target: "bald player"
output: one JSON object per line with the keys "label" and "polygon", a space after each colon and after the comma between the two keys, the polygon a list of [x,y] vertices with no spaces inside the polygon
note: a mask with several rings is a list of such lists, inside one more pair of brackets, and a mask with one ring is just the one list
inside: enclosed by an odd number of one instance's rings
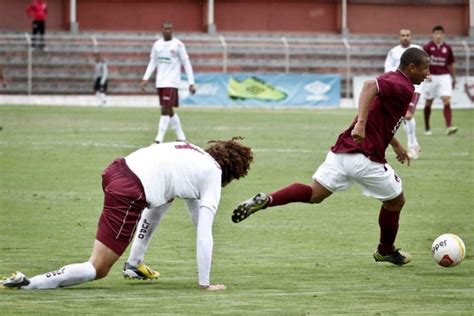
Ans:
{"label": "bald player", "polygon": [[[407,142],[408,154],[411,159],[418,159],[421,149],[416,136],[416,121],[414,115],[419,100],[421,89],[421,84],[419,85],[415,85],[415,91],[406,114],[405,116],[404,125],[407,137]],[[406,49],[413,47],[420,49],[424,49],[421,46],[410,43],[412,38],[410,29],[401,29],[399,36],[400,44],[392,48],[388,53],[384,65],[385,73],[396,70],[400,63],[401,56]]]}

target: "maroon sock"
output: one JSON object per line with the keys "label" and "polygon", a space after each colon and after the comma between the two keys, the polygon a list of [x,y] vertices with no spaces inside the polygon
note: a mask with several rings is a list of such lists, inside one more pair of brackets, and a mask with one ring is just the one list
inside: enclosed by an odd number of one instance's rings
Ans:
{"label": "maroon sock", "polygon": [[298,202],[309,203],[311,199],[312,193],[312,188],[307,185],[298,183],[294,183],[269,195],[270,197],[270,202],[267,206],[274,206],[283,205],[294,202]]}
{"label": "maroon sock", "polygon": [[445,122],[447,128],[451,126],[452,118],[452,113],[450,105],[448,105],[443,107],[443,111]]}
{"label": "maroon sock", "polygon": [[431,112],[431,107],[425,106],[424,109],[424,116],[425,130],[430,130],[430,123],[429,123]]}
{"label": "maroon sock", "polygon": [[382,205],[379,215],[380,237],[380,242],[378,246],[378,251],[383,255],[391,254],[394,249],[394,244],[398,230],[399,224],[399,220],[400,212],[393,212],[387,211]]}

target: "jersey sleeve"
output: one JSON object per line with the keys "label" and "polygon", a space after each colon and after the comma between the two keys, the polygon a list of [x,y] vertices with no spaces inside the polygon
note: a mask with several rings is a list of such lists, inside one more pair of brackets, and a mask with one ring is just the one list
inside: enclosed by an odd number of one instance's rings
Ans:
{"label": "jersey sleeve", "polygon": [[190,62],[189,55],[188,55],[184,44],[183,43],[179,43],[178,50],[178,55],[181,62],[183,66],[188,79],[188,83],[191,85],[195,83],[194,78],[192,66]]}
{"label": "jersey sleeve", "polygon": [[150,60],[145,72],[144,77],[143,75],[143,80],[148,81],[151,76],[155,70],[157,66],[156,61],[156,53],[155,46],[156,48],[156,43],[155,43],[152,48],[150,55]]}
{"label": "jersey sleeve", "polygon": [[384,72],[387,73],[387,72],[396,70],[396,65],[392,56],[392,50],[390,50],[387,55],[385,60],[384,67]]}
{"label": "jersey sleeve", "polygon": [[202,180],[201,180],[199,185],[200,199],[201,203],[200,204],[201,207],[205,207],[211,210],[215,214],[217,211],[220,200],[221,192],[221,171],[216,167],[211,170],[205,173]]}

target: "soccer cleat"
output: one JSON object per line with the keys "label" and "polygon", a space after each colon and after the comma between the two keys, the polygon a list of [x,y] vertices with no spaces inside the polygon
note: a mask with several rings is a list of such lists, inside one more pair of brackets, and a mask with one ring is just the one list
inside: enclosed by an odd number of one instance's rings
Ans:
{"label": "soccer cleat", "polygon": [[432,131],[430,129],[426,129],[428,130],[425,130],[424,134],[428,136],[432,135]]}
{"label": "soccer cleat", "polygon": [[252,214],[262,209],[266,208],[269,202],[269,198],[267,194],[263,193],[258,193],[253,197],[239,204],[233,211],[232,220],[234,223],[238,223],[250,216]]}
{"label": "soccer cleat", "polygon": [[160,276],[159,272],[155,271],[143,263],[136,265],[137,266],[132,265],[127,262],[125,262],[124,267],[122,273],[124,277],[124,278],[128,279],[151,280],[156,280]]}
{"label": "soccer cleat", "polygon": [[378,250],[373,255],[376,262],[389,262],[393,264],[401,266],[411,262],[412,257],[409,253],[400,251],[400,249],[395,249],[393,253],[389,255],[384,255],[380,254]]}
{"label": "soccer cleat", "polygon": [[272,85],[262,80],[255,77],[249,77],[244,80],[239,81],[232,77],[230,77],[228,85],[228,94],[231,99],[253,99],[265,101],[279,101],[287,98],[287,94],[283,91]]}
{"label": "soccer cleat", "polygon": [[420,155],[421,147],[419,145],[411,147],[408,151],[408,154],[409,158],[414,160],[418,159]]}
{"label": "soccer cleat", "polygon": [[30,284],[30,282],[28,278],[22,273],[18,271],[14,273],[10,276],[11,277],[1,279],[0,282],[0,288],[14,288],[18,289],[22,287],[22,286],[26,286]]}
{"label": "soccer cleat", "polygon": [[445,134],[449,136],[450,135],[454,134],[458,131],[458,127],[454,126],[453,126],[446,128],[445,133]]}

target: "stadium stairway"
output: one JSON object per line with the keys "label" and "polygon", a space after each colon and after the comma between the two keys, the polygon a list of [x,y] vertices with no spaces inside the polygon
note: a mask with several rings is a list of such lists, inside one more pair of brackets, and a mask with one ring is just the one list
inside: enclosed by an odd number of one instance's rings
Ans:
{"label": "stadium stairway", "polygon": [[[195,72],[276,72],[307,73],[337,73],[341,75],[344,94],[346,85],[350,84],[351,78],[356,75],[374,75],[383,72],[384,59],[389,49],[398,44],[398,38],[391,36],[353,36],[343,40],[339,35],[321,34],[304,34],[274,33],[268,34],[230,33],[211,35],[203,33],[177,33],[174,35],[185,43]],[[46,46],[45,51],[35,50],[31,52],[31,94],[92,94],[94,65],[93,52],[100,51],[109,66],[109,93],[114,95],[131,94],[140,94],[138,86],[147,65],[152,44],[161,35],[148,33],[85,33],[73,34],[62,32],[49,32],[45,38]],[[1,33],[0,38],[0,63],[4,64],[9,85],[1,91],[5,94],[24,94],[28,92],[28,73],[29,47],[25,33]],[[474,39],[461,37],[446,39],[453,47],[456,58],[457,75],[462,76],[471,73],[474,66],[468,53],[466,46],[473,52],[474,48]],[[425,43],[429,38],[415,38],[413,43]]]}

